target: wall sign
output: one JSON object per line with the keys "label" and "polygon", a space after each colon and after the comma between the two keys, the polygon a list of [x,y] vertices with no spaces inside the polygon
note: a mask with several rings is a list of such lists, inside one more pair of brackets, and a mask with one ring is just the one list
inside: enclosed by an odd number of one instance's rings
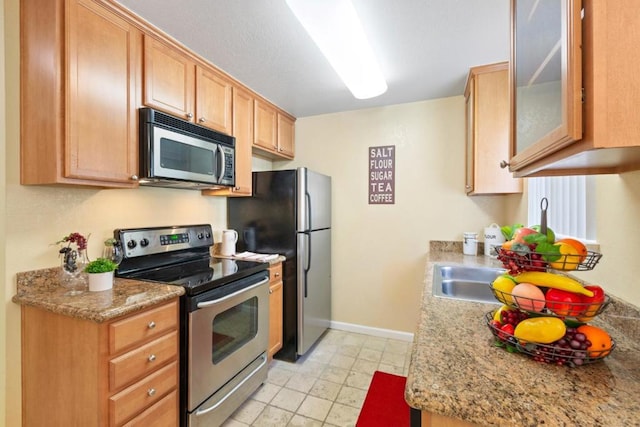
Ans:
{"label": "wall sign", "polygon": [[369,147],[369,204],[395,204],[395,145],[387,146]]}

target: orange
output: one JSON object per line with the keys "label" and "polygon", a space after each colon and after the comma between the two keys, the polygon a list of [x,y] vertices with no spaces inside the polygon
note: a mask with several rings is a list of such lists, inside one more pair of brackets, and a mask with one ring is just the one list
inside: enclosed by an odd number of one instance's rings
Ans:
{"label": "orange", "polygon": [[587,340],[591,342],[591,346],[587,348],[589,357],[598,358],[607,356],[610,353],[612,345],[612,340],[608,333],[603,329],[590,325],[582,325],[577,328],[578,332],[582,333],[586,336]]}
{"label": "orange", "polygon": [[577,250],[579,255],[580,255],[580,262],[584,262],[586,258],[588,251],[587,253],[587,248],[583,243],[578,240],[570,238],[562,238],[564,239],[560,239],[555,243],[564,243],[568,244],[572,246]]}

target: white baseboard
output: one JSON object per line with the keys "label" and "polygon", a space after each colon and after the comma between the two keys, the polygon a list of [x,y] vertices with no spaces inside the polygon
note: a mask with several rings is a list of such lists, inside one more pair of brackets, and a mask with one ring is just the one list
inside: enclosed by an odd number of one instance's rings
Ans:
{"label": "white baseboard", "polygon": [[384,338],[388,338],[411,342],[413,341],[413,334],[411,333],[399,331],[353,324],[343,322],[331,321],[330,324],[330,328],[333,329],[364,334]]}

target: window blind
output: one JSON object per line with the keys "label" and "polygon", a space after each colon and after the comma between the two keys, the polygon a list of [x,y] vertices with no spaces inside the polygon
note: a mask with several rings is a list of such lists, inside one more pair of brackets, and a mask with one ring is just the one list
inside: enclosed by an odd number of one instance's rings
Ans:
{"label": "window blind", "polygon": [[549,202],[547,213],[547,224],[557,235],[574,237],[584,241],[595,241],[595,179],[591,176],[564,176],[560,177],[539,177],[527,179],[528,189],[528,217],[529,225],[540,224],[541,206],[541,201],[544,196]]}

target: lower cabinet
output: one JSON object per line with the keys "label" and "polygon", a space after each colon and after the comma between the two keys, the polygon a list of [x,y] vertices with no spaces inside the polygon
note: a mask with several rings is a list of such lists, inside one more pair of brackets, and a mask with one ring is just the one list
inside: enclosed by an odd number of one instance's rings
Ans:
{"label": "lower cabinet", "polygon": [[282,263],[278,263],[269,268],[270,275],[269,292],[270,319],[269,320],[269,338],[268,357],[270,361],[275,353],[282,348],[283,342],[283,292],[282,269]]}
{"label": "lower cabinet", "polygon": [[105,323],[101,323],[69,317],[28,306],[22,306],[22,328],[23,426],[47,426],[51,425],[70,426],[178,426],[179,385],[179,305],[177,299]]}

